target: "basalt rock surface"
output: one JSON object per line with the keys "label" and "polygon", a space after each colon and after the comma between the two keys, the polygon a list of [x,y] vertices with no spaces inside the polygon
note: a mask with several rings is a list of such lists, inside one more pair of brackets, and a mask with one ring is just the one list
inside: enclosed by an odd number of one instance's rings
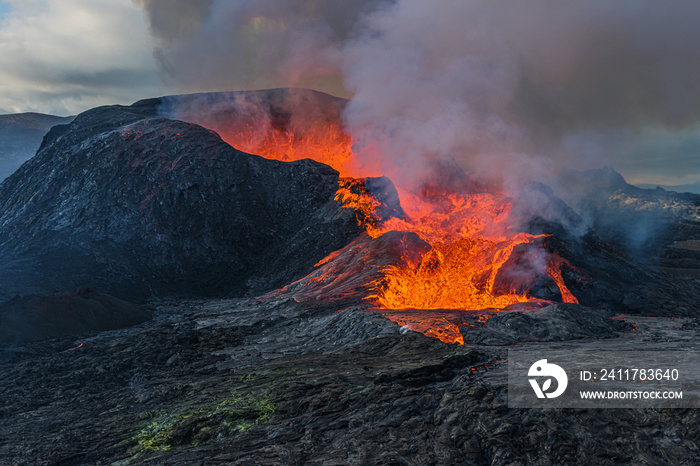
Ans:
{"label": "basalt rock surface", "polygon": [[463,336],[465,344],[512,345],[524,341],[561,341],[585,338],[607,338],[616,337],[620,332],[633,329],[622,321],[611,319],[609,313],[593,310],[576,304],[559,303],[529,312],[499,312],[482,325],[472,325],[459,327]]}
{"label": "basalt rock surface", "polygon": [[[0,348],[0,463],[12,465],[265,464],[688,464],[694,463],[700,450],[700,420],[697,410],[670,409],[561,410],[511,409],[507,407],[507,348],[484,341],[479,345],[450,345],[409,331],[354,304],[325,306],[315,301],[271,299],[160,302],[156,319],[131,329],[107,332],[79,339],[64,338]],[[611,352],[639,349],[698,350],[699,332],[696,319],[628,319],[629,327],[607,325],[605,335],[595,335],[600,326],[581,314],[577,340],[517,344],[534,352],[546,348]],[[525,317],[513,315],[487,327],[494,332]],[[549,331],[556,333],[567,315],[556,312]],[[547,311],[539,317],[541,330],[547,327]]]}
{"label": "basalt rock surface", "polygon": [[150,312],[143,306],[137,305],[88,289],[83,288],[64,293],[49,295],[36,295],[18,296],[0,304],[0,344],[19,344],[31,341],[39,341],[59,337],[84,334],[97,331],[112,330],[137,325],[151,318]]}
{"label": "basalt rock surface", "polygon": [[156,117],[159,99],[125,107],[102,107],[80,114],[71,124],[54,127],[45,138],[38,154],[0,185],[0,298],[20,294],[62,291],[86,285],[123,298],[138,299],[154,295],[238,295],[264,292],[291,282],[309,272],[315,262],[347,244],[361,232],[354,210],[343,208],[333,199],[338,186],[338,172],[325,165],[309,160],[287,163],[265,159],[233,149],[210,130],[192,124]]}

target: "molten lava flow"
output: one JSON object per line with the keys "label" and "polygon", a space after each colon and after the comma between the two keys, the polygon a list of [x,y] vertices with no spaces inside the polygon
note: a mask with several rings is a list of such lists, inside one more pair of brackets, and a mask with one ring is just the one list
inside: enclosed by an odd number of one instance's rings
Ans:
{"label": "molten lava flow", "polygon": [[436,338],[446,343],[464,344],[464,339],[459,330],[460,325],[474,326],[470,324],[457,313],[452,313],[445,311],[399,311],[383,310],[378,312],[386,318],[412,331],[419,332],[430,337]]}
{"label": "molten lava flow", "polygon": [[426,254],[418,267],[414,270],[392,266],[387,267],[384,272],[385,276],[375,284],[377,293],[374,297],[380,306],[391,309],[413,308],[422,309],[469,309],[478,310],[505,307],[515,303],[528,301],[527,296],[515,294],[494,295],[492,289],[496,274],[508,259],[514,247],[530,240],[526,235],[522,234],[509,240],[497,242],[479,238],[475,239],[464,238],[448,244],[440,242],[433,244],[433,248]]}
{"label": "molten lava flow", "polygon": [[549,259],[547,272],[550,277],[556,283],[560,290],[562,297],[562,301],[566,303],[572,303],[579,304],[578,300],[565,285],[562,273],[562,267],[565,265],[571,267],[571,265],[567,261],[556,254],[551,254]]}
{"label": "molten lava flow", "polygon": [[[494,284],[497,276],[517,246],[533,242],[544,237],[513,231],[508,224],[511,202],[499,195],[487,193],[422,195],[418,196],[399,190],[405,218],[393,217],[383,222],[372,221],[373,213],[380,204],[371,194],[358,188],[347,180],[341,179],[336,198],[341,204],[358,212],[358,220],[372,237],[378,237],[389,231],[406,231],[415,233],[432,247],[417,261],[405,256],[399,265],[390,265],[383,269],[381,278],[371,284],[373,293],[366,298],[373,300],[376,306],[394,311],[382,315],[402,326],[449,343],[464,343],[455,317],[448,318],[442,309],[479,310],[492,310],[480,317],[478,322],[485,322],[496,311],[518,303],[542,301],[513,291],[508,293],[494,293]],[[559,288],[564,302],[578,302],[565,285],[560,269],[567,261],[540,248],[539,253],[546,256],[546,273]],[[410,310],[423,309],[420,313]]]}
{"label": "molten lava flow", "polygon": [[[467,309],[471,310],[500,309],[516,303],[531,301],[526,295],[514,293],[496,294],[493,289],[497,275],[517,246],[532,242],[542,237],[511,230],[507,224],[511,203],[501,196],[489,193],[416,196],[406,192],[400,192],[401,201],[406,215],[406,219],[392,218],[378,225],[368,221],[365,225],[371,236],[376,237],[393,230],[415,232],[432,247],[416,265],[405,257],[405,266],[390,266],[384,269],[383,277],[373,284],[375,292],[371,297],[380,307],[388,309]],[[361,211],[363,217],[371,217],[367,212],[375,208],[379,202],[368,196],[353,193],[342,187],[337,196],[347,206]],[[551,262],[547,268],[547,273],[560,289],[565,302],[577,302],[565,285],[559,269],[560,263]]]}
{"label": "molten lava flow", "polygon": [[[515,231],[508,224],[512,202],[502,195],[484,192],[464,194],[424,189],[419,195],[398,189],[402,213],[387,219],[376,211],[382,204],[358,179],[342,178],[335,198],[342,206],[355,210],[358,221],[372,237],[376,238],[390,231],[414,232],[431,247],[425,254],[410,257],[404,256],[400,264],[384,267],[380,278],[371,283],[372,293],[368,297],[377,307],[393,311],[382,314],[401,325],[449,343],[464,343],[459,330],[459,319],[451,318],[443,310],[485,310],[484,321],[496,311],[518,303],[542,302],[514,290],[496,293],[494,287],[497,276],[517,246],[535,242],[542,237]],[[250,127],[238,128],[223,136],[234,147],[269,158],[288,161],[309,158],[325,163],[345,174],[356,169],[351,152],[351,140],[339,125],[323,124],[302,131],[269,128],[262,134]],[[564,302],[578,302],[565,285],[561,272],[563,260],[540,249],[547,258],[544,271],[559,288]],[[336,257],[331,255],[316,265],[321,265]]]}
{"label": "molten lava flow", "polygon": [[335,195],[334,200],[340,203],[343,207],[352,209],[358,214],[358,222],[365,228],[366,228],[372,237],[379,237],[384,231],[379,234],[377,228],[379,224],[376,214],[376,210],[381,204],[366,188],[363,183],[358,183],[352,178],[341,178],[339,181],[339,187]]}

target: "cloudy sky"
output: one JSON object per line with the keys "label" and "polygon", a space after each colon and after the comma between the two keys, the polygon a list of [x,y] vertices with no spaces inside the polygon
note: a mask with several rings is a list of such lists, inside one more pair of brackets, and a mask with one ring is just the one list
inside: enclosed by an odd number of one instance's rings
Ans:
{"label": "cloudy sky", "polygon": [[381,147],[395,165],[418,166],[425,155],[451,155],[466,164],[520,154],[534,165],[552,164],[584,168],[610,165],[635,183],[685,184],[700,180],[700,3],[695,0],[559,0],[435,0],[121,0],[0,0],[0,113],[33,111],[62,115],[75,114],[100,104],[130,104],[138,99],[174,93],[292,86],[309,87],[353,98],[345,117],[349,129],[374,128]]}
{"label": "cloudy sky", "polygon": [[110,103],[130,103],[141,97],[159,95],[163,90],[159,70],[153,56],[153,46],[144,14],[140,7],[128,0],[11,0],[0,2],[0,108],[4,113],[32,111],[62,115],[73,114],[95,106]]}

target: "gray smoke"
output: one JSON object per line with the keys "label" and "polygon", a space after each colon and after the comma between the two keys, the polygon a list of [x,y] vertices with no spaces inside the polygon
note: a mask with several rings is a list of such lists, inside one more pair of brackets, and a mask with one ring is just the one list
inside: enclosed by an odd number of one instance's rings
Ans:
{"label": "gray smoke", "polygon": [[[375,167],[400,182],[409,182],[424,172],[431,159],[449,157],[515,185],[527,175],[538,177],[541,171],[565,166],[583,168],[619,162],[631,170],[629,143],[652,129],[657,134],[696,133],[700,111],[700,3],[693,0],[617,0],[441,0],[430,2],[422,0],[255,0],[141,0],[160,45],[158,55],[168,76],[182,91],[221,90],[286,86],[306,86],[352,97],[344,116],[349,130],[361,138],[356,147],[367,167]],[[700,176],[700,167],[692,160],[681,159],[666,165]]]}
{"label": "gray smoke", "polygon": [[342,94],[339,74],[341,58],[340,50],[354,28],[358,17],[371,0],[346,1],[342,0],[238,0],[232,1],[210,0],[134,0],[144,7],[151,24],[151,31],[160,44],[156,54],[170,81],[184,91],[207,91],[253,89],[276,87],[307,86]]}

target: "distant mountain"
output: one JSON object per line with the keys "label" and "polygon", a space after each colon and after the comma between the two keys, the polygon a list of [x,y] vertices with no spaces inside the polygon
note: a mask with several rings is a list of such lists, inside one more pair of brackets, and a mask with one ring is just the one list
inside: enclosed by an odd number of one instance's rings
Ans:
{"label": "distant mountain", "polygon": [[0,182],[11,174],[23,163],[34,155],[39,147],[44,136],[50,128],[56,125],[70,123],[74,117],[63,117],[34,113],[23,113],[0,115]]}
{"label": "distant mountain", "polygon": [[700,194],[700,181],[691,184],[679,185],[669,185],[647,184],[638,184],[637,186],[641,188],[650,189],[661,188],[667,191],[672,191],[682,193],[687,192],[692,193],[696,193]]}
{"label": "distant mountain", "polygon": [[599,196],[606,196],[618,190],[626,191],[631,190],[636,190],[635,186],[629,185],[621,174],[608,166],[601,168],[581,171],[572,169],[561,171],[560,176],[563,184],[569,190],[587,198]]}

